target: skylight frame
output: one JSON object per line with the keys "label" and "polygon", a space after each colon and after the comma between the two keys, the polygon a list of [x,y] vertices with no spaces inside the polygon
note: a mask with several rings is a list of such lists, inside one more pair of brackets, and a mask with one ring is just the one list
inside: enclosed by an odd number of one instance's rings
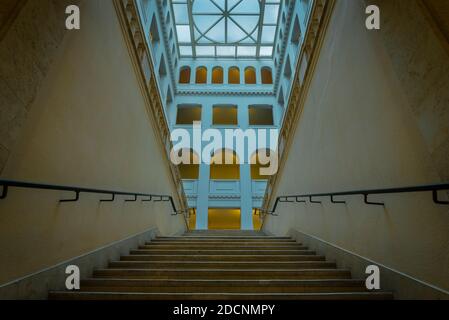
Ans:
{"label": "skylight frame", "polygon": [[[278,39],[283,1],[278,0],[170,0],[171,9],[174,18],[172,22],[175,28],[177,49],[181,58],[221,58],[226,59],[230,58],[237,59],[272,59],[275,53],[275,45]],[[236,17],[241,17],[240,21],[246,17],[252,17],[257,17],[258,20],[253,29],[243,26],[237,21]],[[216,26],[224,20],[225,29],[223,38],[217,39],[210,36],[211,31],[222,30]],[[245,36],[242,39],[230,41],[228,33],[230,27],[228,24]],[[199,7],[195,1],[208,2],[205,6],[213,6],[217,7],[217,12],[207,12],[207,7],[203,13],[198,11]],[[200,16],[211,17],[212,23],[202,30],[198,22]],[[266,9],[271,7],[274,12],[271,16],[276,18],[269,22],[265,21]],[[252,1],[260,7],[252,6],[248,6],[249,11],[241,11],[243,7],[244,1]],[[271,38],[267,41],[263,40],[266,28],[271,28]],[[271,54],[263,54],[267,48],[271,48]],[[179,29],[183,29],[182,34],[177,33]],[[180,7],[184,10],[177,14]],[[184,33],[189,31],[188,36]]]}

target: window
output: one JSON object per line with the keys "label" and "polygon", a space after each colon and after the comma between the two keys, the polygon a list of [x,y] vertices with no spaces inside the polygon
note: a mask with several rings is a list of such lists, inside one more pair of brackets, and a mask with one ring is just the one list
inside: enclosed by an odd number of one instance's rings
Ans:
{"label": "window", "polygon": [[261,70],[262,82],[264,84],[273,84],[273,81],[271,68],[267,67],[263,67]]}
{"label": "window", "polygon": [[178,105],[177,112],[176,124],[179,125],[192,125],[194,121],[201,121],[201,106],[199,105]]}
{"label": "window", "polygon": [[180,69],[180,72],[179,83],[184,84],[188,84],[190,83],[191,71],[190,67],[186,66]]}
{"label": "window", "polygon": [[237,156],[235,152],[225,149],[216,151],[213,155],[210,167],[210,180],[240,180],[240,170],[239,161]]}
{"label": "window", "polygon": [[238,111],[237,106],[229,105],[217,105],[213,107],[213,125],[237,125],[238,123]]}
{"label": "window", "polygon": [[205,67],[198,67],[196,70],[196,83],[199,84],[206,84],[207,82],[207,68]]}
{"label": "window", "polygon": [[270,126],[274,124],[273,115],[273,110],[272,106],[266,105],[251,105],[253,106],[249,106],[249,125],[258,126],[263,126],[267,125]]}
{"label": "window", "polygon": [[212,71],[212,83],[215,84],[223,84],[224,78],[223,68],[221,67],[214,67]]}
{"label": "window", "polygon": [[240,72],[239,68],[235,67],[230,67],[232,68],[229,68],[228,80],[229,84],[240,84]]}
{"label": "window", "polygon": [[271,162],[277,161],[277,157],[275,157],[275,153],[268,149],[259,149],[251,158],[251,180],[267,180],[272,175],[276,173],[272,171],[278,167]]}
{"label": "window", "polygon": [[182,149],[178,151],[178,156],[182,157],[187,156],[189,160],[188,163],[182,163],[178,165],[178,168],[180,172],[181,179],[186,180],[197,180],[199,177],[199,158],[197,154],[191,149]]}
{"label": "window", "polygon": [[255,68],[251,67],[247,67],[245,70],[245,84],[256,84],[256,73]]}

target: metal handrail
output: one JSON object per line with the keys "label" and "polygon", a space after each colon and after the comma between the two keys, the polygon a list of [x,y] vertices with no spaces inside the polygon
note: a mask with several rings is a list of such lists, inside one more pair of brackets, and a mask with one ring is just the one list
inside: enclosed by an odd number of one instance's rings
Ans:
{"label": "metal handrail", "polygon": [[75,192],[75,197],[71,199],[63,199],[59,201],[62,203],[73,202],[77,202],[81,193],[102,194],[112,195],[110,199],[101,199],[100,202],[111,202],[115,201],[116,196],[133,196],[133,199],[126,199],[125,202],[136,202],[140,196],[142,202],[170,202],[172,208],[174,213],[173,215],[184,214],[184,212],[177,210],[172,196],[168,195],[151,194],[132,192],[127,192],[110,190],[79,187],[68,186],[47,184],[25,182],[21,181],[5,180],[0,180],[0,186],[3,186],[0,196],[0,200],[5,199],[8,195],[9,188],[13,187],[15,188],[38,189],[47,190]]}
{"label": "metal handrail", "polygon": [[379,189],[358,190],[341,192],[325,193],[307,194],[295,195],[279,196],[277,197],[272,210],[260,210],[264,213],[278,216],[275,213],[279,203],[307,203],[307,198],[310,203],[321,204],[321,202],[312,199],[319,197],[330,197],[332,204],[346,204],[346,201],[338,201],[333,198],[337,196],[362,195],[364,198],[364,204],[370,205],[385,206],[385,204],[380,202],[374,202],[368,201],[368,196],[378,194],[394,194],[401,193],[424,192],[432,191],[432,199],[434,203],[442,205],[448,205],[449,201],[443,201],[438,199],[438,191],[449,190],[449,183],[442,183],[444,184],[423,185],[419,186],[403,187]]}

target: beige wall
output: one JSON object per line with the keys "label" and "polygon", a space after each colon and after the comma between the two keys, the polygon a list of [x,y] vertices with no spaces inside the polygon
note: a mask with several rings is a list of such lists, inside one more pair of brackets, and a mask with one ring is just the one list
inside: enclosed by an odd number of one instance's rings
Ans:
{"label": "beige wall", "polygon": [[[409,48],[399,41],[394,49],[398,51],[394,59],[390,56],[392,43],[385,44],[386,38],[379,32],[369,32],[364,28],[365,8],[362,1],[338,0],[336,5],[300,120],[293,141],[286,165],[281,177],[277,194],[298,194],[413,185],[440,182],[443,175],[441,169],[449,163],[437,162],[429,147],[429,137],[422,134],[423,122],[417,121],[417,113],[413,111],[412,101],[418,94],[404,84],[404,73],[396,65],[400,59],[408,59]],[[337,204],[331,205],[329,199],[321,199],[324,204],[280,204],[278,217],[269,217],[265,225],[266,230],[276,234],[286,234],[290,228],[295,228],[365,257],[445,289],[449,289],[449,210],[447,206],[434,206],[430,193],[376,196],[372,200],[386,201],[386,208],[364,205],[361,197],[346,197],[347,205]],[[443,106],[437,101],[442,96],[441,87],[428,85],[421,92],[434,99],[434,112],[443,116]],[[448,66],[447,57],[441,55],[439,60],[432,56],[427,66],[420,59],[419,72],[422,68],[443,69]],[[396,27],[381,32],[401,32],[407,36],[418,29],[399,28],[399,21]],[[427,129],[441,132],[443,123],[438,121],[427,124]],[[426,39],[426,47],[439,47],[436,37]],[[418,72],[414,75],[423,84],[432,79]],[[421,104],[427,115],[433,117],[430,100],[427,105]],[[382,14],[390,16],[392,7],[382,8]],[[403,19],[407,17],[398,13],[394,18]]]}
{"label": "beige wall", "polygon": [[[171,194],[172,188],[169,183],[169,174],[150,122],[145,101],[132,65],[112,1],[90,0],[83,3],[81,30],[68,32],[30,108],[20,136],[9,157],[1,177],[10,179],[131,191]],[[72,195],[58,192],[19,190],[11,188],[7,199],[0,202],[0,284],[17,278],[145,230],[152,226],[157,226],[163,234],[170,234],[182,231],[185,226],[181,216],[170,217],[171,209],[167,203],[125,203],[122,198],[113,203],[99,203],[99,196],[81,194],[81,200],[77,203],[59,204],[58,200]]]}

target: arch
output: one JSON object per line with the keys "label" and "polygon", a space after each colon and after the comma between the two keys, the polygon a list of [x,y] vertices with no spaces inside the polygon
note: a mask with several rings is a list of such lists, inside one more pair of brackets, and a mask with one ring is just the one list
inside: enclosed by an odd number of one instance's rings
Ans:
{"label": "arch", "polygon": [[261,70],[262,82],[262,84],[273,84],[272,72],[271,68],[267,67],[263,67]]}
{"label": "arch", "polygon": [[221,149],[215,151],[212,156],[210,168],[210,180],[240,180],[240,170],[239,159],[235,151],[227,149]]}
{"label": "arch", "polygon": [[254,67],[249,67],[245,68],[245,84],[256,84],[256,71]]}
{"label": "arch", "polygon": [[215,84],[223,84],[224,80],[224,75],[223,68],[221,67],[214,67],[212,71],[212,83]]}
{"label": "arch", "polygon": [[259,149],[254,152],[250,159],[251,173],[251,180],[265,180],[269,179],[272,175],[276,174],[278,166],[278,160],[276,152],[270,149]]}
{"label": "arch", "polygon": [[180,149],[174,152],[177,152],[178,156],[183,156],[187,155],[186,158],[188,155],[188,163],[182,163],[178,165],[178,168],[180,173],[181,179],[186,180],[197,180],[199,177],[199,159],[198,155],[194,150],[190,149]]}
{"label": "arch", "polygon": [[295,20],[293,27],[291,42],[295,44],[296,45],[298,45],[301,37],[301,27],[300,27],[298,15],[296,15]]}
{"label": "arch", "polygon": [[196,84],[206,84],[207,82],[207,68],[203,66],[199,67],[197,67],[196,72],[196,78],[195,80]]}
{"label": "arch", "polygon": [[228,71],[228,83],[231,84],[240,84],[240,69],[237,67],[230,67]]}
{"label": "arch", "polygon": [[190,83],[191,73],[191,68],[188,66],[184,66],[180,68],[179,83],[182,84],[188,84]]}
{"label": "arch", "polygon": [[292,69],[291,65],[290,56],[288,55],[286,60],[284,72],[284,76],[289,79],[291,78],[292,74]]}
{"label": "arch", "polygon": [[154,13],[150,26],[150,31],[149,33],[150,39],[153,45],[157,44],[159,42],[160,38],[159,31],[156,18],[156,16]]}

